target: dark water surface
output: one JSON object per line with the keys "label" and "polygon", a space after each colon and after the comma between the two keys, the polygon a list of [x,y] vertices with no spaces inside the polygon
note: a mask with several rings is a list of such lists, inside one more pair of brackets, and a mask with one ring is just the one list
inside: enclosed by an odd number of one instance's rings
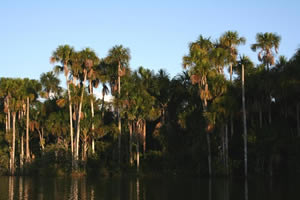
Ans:
{"label": "dark water surface", "polygon": [[210,179],[173,177],[165,178],[113,178],[97,179],[82,177],[84,178],[42,178],[20,177],[0,177],[0,200],[93,200],[168,200],[189,200],[193,199],[204,200],[241,200],[245,199],[266,200],[268,199],[277,200],[300,199],[300,182],[296,178],[292,180],[284,179],[251,179],[246,182],[242,179]]}

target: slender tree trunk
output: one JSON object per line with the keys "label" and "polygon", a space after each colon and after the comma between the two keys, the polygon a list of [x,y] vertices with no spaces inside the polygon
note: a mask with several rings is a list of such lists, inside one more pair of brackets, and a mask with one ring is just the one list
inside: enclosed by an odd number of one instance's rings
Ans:
{"label": "slender tree trunk", "polygon": [[[209,175],[211,178],[212,173],[211,160],[211,148],[210,135],[209,130],[207,130],[206,137],[207,141],[208,155],[208,167]],[[207,111],[207,100],[208,99],[204,98],[202,103],[203,105],[203,112],[206,113]],[[205,87],[205,91],[208,91],[208,85],[206,82]],[[200,83],[199,84],[199,88],[201,88]],[[201,99],[201,96],[200,97]]]}
{"label": "slender tree trunk", "polygon": [[230,63],[230,82],[232,82],[232,72],[233,74],[232,69],[232,63]]}
{"label": "slender tree trunk", "polygon": [[137,164],[137,173],[139,173],[139,166],[140,162],[139,157],[140,159],[139,151],[139,147],[140,133],[140,128],[141,130],[140,124],[137,124],[137,128],[138,126],[136,133],[137,134],[136,137],[137,143],[136,147],[137,157],[137,162],[136,160]]}
{"label": "slender tree trunk", "polygon": [[299,103],[297,103],[296,113],[297,112],[296,114],[297,118],[297,134],[299,138],[300,136],[300,125],[299,112]]}
{"label": "slender tree trunk", "polygon": [[7,102],[8,106],[7,104],[8,108],[8,114],[7,112],[8,120],[8,131],[10,131],[11,127],[11,118],[10,107],[9,102],[10,104],[9,98],[7,98]]}
{"label": "slender tree trunk", "polygon": [[131,167],[133,163],[132,152],[132,134],[133,130],[132,123],[131,121],[128,122],[129,132],[129,155],[130,159],[129,157],[130,165]]}
{"label": "slender tree trunk", "polygon": [[208,148],[208,165],[209,175],[211,178],[212,173],[211,162],[211,146],[210,137],[210,133],[207,133],[206,136]]}
{"label": "slender tree trunk", "polygon": [[[121,162],[121,133],[122,135],[121,128],[121,124],[120,111],[120,107],[118,104],[118,128],[119,132],[118,141],[118,146],[119,154],[118,156],[119,166]],[[118,97],[120,100],[121,91],[121,87],[120,78],[121,64],[119,60],[118,67]]]}
{"label": "slender tree trunk", "polygon": [[44,132],[43,127],[41,132],[38,128],[39,137],[40,141],[40,145],[42,152],[44,149],[44,143],[43,139],[44,141],[43,136],[44,135],[43,132]]}
{"label": "slender tree trunk", "polygon": [[225,130],[224,132],[225,127],[223,125],[221,129],[221,133],[222,147],[222,162],[224,169],[226,168],[225,163]]}
{"label": "slender tree trunk", "polygon": [[92,154],[96,153],[95,152],[95,143],[94,136],[95,138],[94,131],[94,109],[93,94],[93,89],[91,81],[90,82],[89,86],[90,88],[90,92],[92,97],[90,101],[91,105],[91,109],[92,119],[93,120],[92,123]]}
{"label": "slender tree trunk", "polygon": [[226,171],[226,175],[230,174],[229,173],[229,171],[228,158],[229,158],[228,153],[228,126],[226,122],[225,129],[225,161]]}
{"label": "slender tree trunk", "polygon": [[244,65],[242,65],[242,98],[243,114],[243,121],[244,137],[244,167],[245,177],[247,177],[248,173],[247,158],[248,160],[247,155],[247,129],[246,116],[245,99],[245,92],[244,69]]}
{"label": "slender tree trunk", "polygon": [[85,85],[87,74],[88,73],[84,72],[84,79],[82,88],[80,101],[77,120],[78,120],[77,123],[77,130],[76,141],[76,145],[75,160],[78,160],[79,158],[79,146],[80,132],[80,128],[81,112],[82,107],[84,92]]}
{"label": "slender tree trunk", "polygon": [[259,110],[259,123],[261,129],[262,127],[262,109],[260,105]]}
{"label": "slender tree trunk", "polygon": [[21,140],[21,145],[20,143],[21,147],[20,160],[20,166],[21,172],[23,172],[23,168],[24,154],[24,137],[22,133]]}
{"label": "slender tree trunk", "polygon": [[82,152],[83,150],[82,159],[84,161],[86,161],[87,155],[87,136],[85,133],[83,143],[82,147],[83,146],[82,150],[83,148]]}
{"label": "slender tree trunk", "polygon": [[6,132],[8,132],[8,115],[6,113],[5,118],[5,122]]}
{"label": "slender tree trunk", "polygon": [[30,154],[29,139],[29,114],[30,110],[29,109],[29,97],[27,97],[27,105],[26,120],[26,163],[30,162]]}
{"label": "slender tree trunk", "polygon": [[14,112],[12,113],[13,117],[13,132],[12,143],[11,158],[10,157],[11,161],[10,164],[11,162],[10,170],[12,175],[14,175],[15,171],[15,144],[16,128],[15,126],[16,122],[16,112]]}
{"label": "slender tree trunk", "polygon": [[270,102],[269,106],[268,119],[269,124],[273,123],[272,122],[272,115],[271,102]]}
{"label": "slender tree trunk", "polygon": [[73,113],[72,110],[72,106],[70,88],[67,75],[66,75],[67,91],[68,91],[69,107],[69,115],[70,131],[70,137],[71,149],[71,153],[73,157],[74,155],[74,150],[73,146],[74,148],[73,135],[73,121],[72,117]]}
{"label": "slender tree trunk", "polygon": [[143,120],[143,152],[145,155],[146,149],[146,120]]}
{"label": "slender tree trunk", "polygon": [[231,137],[233,137],[234,131],[234,127],[233,116],[231,113],[230,118],[230,126],[231,130],[230,128],[231,132]]}

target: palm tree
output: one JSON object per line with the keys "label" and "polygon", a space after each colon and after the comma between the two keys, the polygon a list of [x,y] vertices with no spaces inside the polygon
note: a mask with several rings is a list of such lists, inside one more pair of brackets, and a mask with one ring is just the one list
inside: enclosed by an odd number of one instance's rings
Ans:
{"label": "palm tree", "polygon": [[236,59],[238,54],[237,47],[238,45],[245,44],[246,40],[244,37],[239,37],[239,35],[237,31],[226,31],[220,38],[220,45],[225,49],[229,51],[229,57],[230,73],[230,82],[232,82],[232,78],[233,68],[232,70],[233,65],[236,61]]}
{"label": "palm tree", "polygon": [[[94,87],[97,88],[100,82],[105,82],[106,80],[105,81],[106,76],[103,73],[100,67],[100,65],[98,65],[99,61],[95,54],[94,60],[95,58],[95,61],[94,66],[90,67],[88,70],[87,79],[88,77],[89,87],[89,92],[91,96],[90,100],[91,108],[92,120],[94,120],[94,106],[93,89]],[[95,151],[95,138],[94,131],[95,127],[93,122],[92,125],[92,130],[93,134],[92,139],[92,152],[94,155]]]}
{"label": "palm tree", "polygon": [[13,124],[12,131],[12,138],[10,152],[10,172],[13,176],[15,172],[15,155],[16,149],[15,151],[16,135],[16,118],[17,112],[23,108],[22,91],[23,88],[19,86],[22,86],[23,80],[19,79],[14,79],[10,81],[8,86],[8,90],[11,95],[10,107],[12,114],[13,121],[12,124]]}
{"label": "palm tree", "polygon": [[[281,38],[280,36],[274,33],[270,33],[266,32],[267,33],[257,33],[256,38],[256,43],[255,43],[251,45],[251,48],[255,53],[259,48],[260,50],[258,54],[258,60],[267,66],[267,70],[269,71],[269,68],[273,65],[275,64],[275,54],[276,52],[277,55]],[[275,51],[275,53],[274,53],[273,48]]]}
{"label": "palm tree", "polygon": [[247,177],[248,173],[248,165],[247,142],[247,129],[246,116],[245,99],[245,91],[244,74],[244,66],[242,63],[242,99],[243,115],[243,123],[244,139],[244,169],[245,177]]}
{"label": "palm tree", "polygon": [[42,73],[40,77],[40,81],[42,85],[42,96],[47,99],[50,99],[51,94],[55,96],[59,95],[59,94],[61,91],[61,87],[59,87],[60,81],[56,76],[53,71],[49,71],[51,72],[43,73]]}
{"label": "palm tree", "polygon": [[[210,40],[210,38],[204,38],[201,34],[199,38],[196,42],[191,43],[189,47],[189,54],[183,57],[183,64],[184,68],[190,68],[191,79],[193,84],[197,84],[199,88],[200,98],[202,102],[203,110],[204,115],[207,116],[208,99],[212,98],[208,87],[208,75],[212,68],[211,64],[210,59],[211,52],[213,48],[213,44]],[[212,124],[207,124],[206,134],[208,151],[208,163],[209,175],[212,176],[211,161],[211,155],[210,136],[210,132],[212,128]],[[206,121],[209,123],[209,120]]]}
{"label": "palm tree", "polygon": [[70,64],[72,54],[74,53],[74,49],[68,45],[60,45],[52,54],[52,55],[49,62],[54,63],[58,62],[61,63],[61,66],[56,66],[54,70],[56,73],[63,72],[65,72],[64,73],[66,80],[68,94],[69,106],[69,114],[70,132],[70,136],[71,150],[72,156],[74,151],[73,146],[73,122],[72,117],[73,113],[72,110],[71,95],[70,90],[69,71]]}
{"label": "palm tree", "polygon": [[[137,164],[137,171],[139,171],[140,141],[142,138],[144,153],[146,145],[145,143],[146,129],[146,120],[153,120],[158,117],[159,109],[155,109],[155,97],[150,94],[148,90],[150,85],[145,84],[145,76],[151,75],[144,68],[140,67],[137,71],[134,72],[124,84],[124,92],[122,97],[122,102],[124,102],[124,107],[121,114],[124,116],[127,116],[130,122],[134,122],[134,127],[129,126],[130,132],[131,134],[131,131],[135,133],[136,139]],[[131,141],[129,145],[130,155],[131,153]]]}
{"label": "palm tree", "polygon": [[36,80],[30,80],[25,78],[23,84],[23,91],[25,92],[26,102],[26,124],[26,162],[29,162],[30,160],[30,156],[29,137],[29,127],[30,121],[29,123],[30,101],[31,101],[35,100],[38,96],[38,94],[41,89],[41,84]]}
{"label": "palm tree", "polygon": [[[228,61],[230,68],[230,82],[232,82],[233,69],[233,65],[235,64],[237,57],[238,53],[237,46],[242,45],[240,44],[245,44],[246,40],[244,37],[240,37],[237,31],[226,31],[220,38],[220,44],[224,49],[228,51]],[[231,114],[230,117],[231,137],[234,133],[233,122],[233,114]]]}
{"label": "palm tree", "polygon": [[81,71],[83,72],[82,77],[83,75],[83,80],[81,80],[82,85],[81,89],[81,93],[79,106],[77,118],[77,122],[76,145],[75,156],[75,160],[78,160],[79,158],[79,148],[80,130],[80,126],[82,107],[84,94],[85,84],[87,77],[88,72],[92,72],[92,68],[96,63],[97,65],[99,60],[94,51],[88,48],[85,49],[79,52],[79,56],[80,56],[82,62],[81,67],[82,67]]}
{"label": "palm tree", "polygon": [[243,127],[244,151],[244,174],[246,178],[248,174],[248,160],[247,145],[248,141],[247,130],[247,122],[246,109],[245,90],[245,77],[249,77],[254,69],[254,65],[250,58],[244,55],[242,56],[240,56],[239,60],[238,60],[234,69],[235,69],[241,81],[242,91],[242,101],[243,121]]}
{"label": "palm tree", "polygon": [[[117,45],[110,49],[107,58],[108,62],[114,65],[117,65],[118,83],[118,87],[117,85],[118,91],[118,98],[120,98],[121,92],[121,76],[125,75],[126,69],[127,66],[128,68],[130,57],[130,50],[127,48],[125,48],[121,45]],[[118,123],[119,135],[118,139],[119,159],[119,164],[121,161],[121,133],[122,135],[121,128],[121,121],[120,112],[120,108],[119,105],[117,109],[118,115]]]}
{"label": "palm tree", "polygon": [[[251,49],[254,51],[260,49],[259,53],[258,54],[258,60],[267,67],[267,71],[269,72],[270,67],[275,64],[275,54],[276,53],[278,53],[278,50],[281,38],[280,36],[274,33],[270,33],[266,32],[267,33],[258,33],[256,36],[256,43],[255,43],[251,45]],[[270,89],[269,90],[269,96],[270,98],[268,103],[269,105],[269,123],[270,125],[272,120],[271,115],[271,107],[272,97]],[[275,52],[274,54],[273,48]]]}

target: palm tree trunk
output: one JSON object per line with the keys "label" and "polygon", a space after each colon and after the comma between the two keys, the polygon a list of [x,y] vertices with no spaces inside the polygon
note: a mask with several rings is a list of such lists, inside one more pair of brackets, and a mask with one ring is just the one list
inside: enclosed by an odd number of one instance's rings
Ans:
{"label": "palm tree trunk", "polygon": [[7,104],[8,110],[8,114],[7,112],[8,120],[8,132],[11,128],[11,115],[10,111],[9,98],[7,98],[7,102],[8,106]]}
{"label": "palm tree trunk", "polygon": [[230,122],[231,134],[231,138],[233,136],[234,132],[234,127],[233,116],[231,113],[230,118]]}
{"label": "palm tree trunk", "polygon": [[44,146],[43,137],[43,127],[41,132],[38,128],[39,137],[40,141],[40,145],[42,152],[44,150]]}
{"label": "palm tree trunk", "polygon": [[30,155],[29,140],[29,111],[30,113],[29,108],[29,97],[27,97],[27,105],[26,120],[26,163],[30,162]]}
{"label": "palm tree trunk", "polygon": [[232,82],[232,72],[233,74],[232,69],[232,63],[230,63],[230,82]]}
{"label": "palm tree trunk", "polygon": [[139,138],[140,134],[140,128],[141,130],[140,124],[138,124],[140,122],[137,122],[137,127],[138,127],[136,133],[137,146],[136,144],[137,159],[136,157],[137,161],[136,160],[137,164],[137,173],[139,173],[139,163],[140,165],[139,161],[140,163],[139,157],[140,159],[139,150],[139,144],[140,136]]}
{"label": "palm tree trunk", "polygon": [[208,148],[208,165],[209,175],[211,178],[212,173],[211,162],[211,148],[210,137],[210,133],[206,133],[207,144]]}
{"label": "palm tree trunk", "polygon": [[[121,130],[121,123],[120,112],[120,108],[118,104],[118,128],[119,132],[118,141],[118,145],[119,155],[118,154],[119,165],[121,162],[121,133],[122,135]],[[121,64],[119,60],[118,67],[118,98],[120,98],[121,93],[121,89],[120,76]]]}
{"label": "palm tree trunk", "polygon": [[24,138],[22,133],[21,140],[21,145],[20,143],[21,147],[20,160],[20,166],[21,172],[23,172],[23,168],[24,154]]}
{"label": "palm tree trunk", "polygon": [[225,167],[225,135],[224,128],[226,127],[222,126],[221,130],[221,134],[222,146],[222,161],[224,169],[225,169],[226,165]]}
{"label": "palm tree trunk", "polygon": [[128,122],[129,134],[129,155],[130,159],[129,157],[130,165],[131,167],[133,163],[132,152],[132,129],[133,131],[132,122],[130,121]]}
{"label": "palm tree trunk", "polygon": [[260,105],[259,110],[259,120],[260,128],[262,128],[262,110]]}
{"label": "palm tree trunk", "polygon": [[227,172],[229,172],[228,157],[229,159],[228,152],[228,126],[226,122],[225,129],[225,161],[226,171],[226,175],[230,174]]}
{"label": "palm tree trunk", "polygon": [[242,98],[243,114],[243,122],[244,138],[244,168],[245,176],[246,178],[248,174],[247,163],[247,132],[246,116],[245,99],[245,95],[244,72],[244,65],[242,65]]}
{"label": "palm tree trunk", "polygon": [[85,161],[86,161],[87,157],[87,136],[85,133],[83,143],[83,153],[82,160]]}
{"label": "palm tree trunk", "polygon": [[93,119],[92,124],[92,154],[96,153],[95,152],[95,148],[94,133],[94,110],[93,95],[93,88],[91,82],[91,80],[89,85],[90,89],[91,97],[90,104],[91,102],[91,107],[92,121]]}
{"label": "palm tree trunk", "polygon": [[[210,134],[207,130],[206,137],[207,141],[208,155],[208,167],[209,175],[211,178],[212,173],[211,160],[211,145],[210,138]],[[207,111],[207,100],[205,97],[202,102],[203,106],[203,112],[206,113]],[[208,85],[206,82],[205,87],[205,91],[208,91]],[[201,88],[200,83],[199,84],[199,88]],[[201,96],[200,97],[201,99]]]}
{"label": "palm tree trunk", "polygon": [[14,112],[12,113],[13,117],[13,130],[12,145],[11,156],[10,169],[11,175],[14,175],[15,171],[15,144],[16,128],[16,112]]}
{"label": "palm tree trunk", "polygon": [[5,122],[6,132],[8,132],[8,115],[6,113],[5,118]]}
{"label": "palm tree trunk", "polygon": [[146,120],[143,120],[143,152],[145,155],[146,149]]}
{"label": "palm tree trunk", "polygon": [[269,106],[268,119],[269,124],[273,123],[272,122],[272,115],[271,102],[270,102]]}
{"label": "palm tree trunk", "polygon": [[299,112],[299,103],[297,103],[296,113],[297,112],[296,114],[297,118],[297,132],[299,138],[300,136],[300,125]]}
{"label": "palm tree trunk", "polygon": [[69,105],[69,115],[70,131],[70,135],[71,149],[71,153],[73,157],[74,155],[74,150],[73,146],[74,148],[73,135],[73,123],[72,114],[73,116],[72,107],[71,96],[69,83],[68,80],[67,76],[66,74],[67,89],[68,93]]}
{"label": "palm tree trunk", "polygon": [[79,146],[80,128],[81,112],[83,100],[84,91],[85,85],[87,74],[88,73],[84,72],[84,79],[82,88],[80,101],[78,114],[77,129],[76,141],[76,145],[75,160],[78,160],[79,158]]}

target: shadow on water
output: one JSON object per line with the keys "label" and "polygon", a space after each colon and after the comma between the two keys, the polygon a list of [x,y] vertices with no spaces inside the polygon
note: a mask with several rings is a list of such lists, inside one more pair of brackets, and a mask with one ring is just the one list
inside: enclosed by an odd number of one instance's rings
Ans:
{"label": "shadow on water", "polygon": [[298,179],[288,180],[290,179],[281,179],[259,178],[246,180],[242,179],[207,179],[179,177],[149,178],[142,178],[138,177],[132,178],[114,178],[96,179],[83,177],[77,178],[42,178],[20,177],[0,177],[0,200],[45,200],[49,199],[64,200],[111,200],[163,200],[170,199],[175,200],[188,199],[229,200],[254,199],[258,200],[269,199],[275,200],[288,199],[299,199],[300,195],[300,190],[298,189],[299,183]]}

